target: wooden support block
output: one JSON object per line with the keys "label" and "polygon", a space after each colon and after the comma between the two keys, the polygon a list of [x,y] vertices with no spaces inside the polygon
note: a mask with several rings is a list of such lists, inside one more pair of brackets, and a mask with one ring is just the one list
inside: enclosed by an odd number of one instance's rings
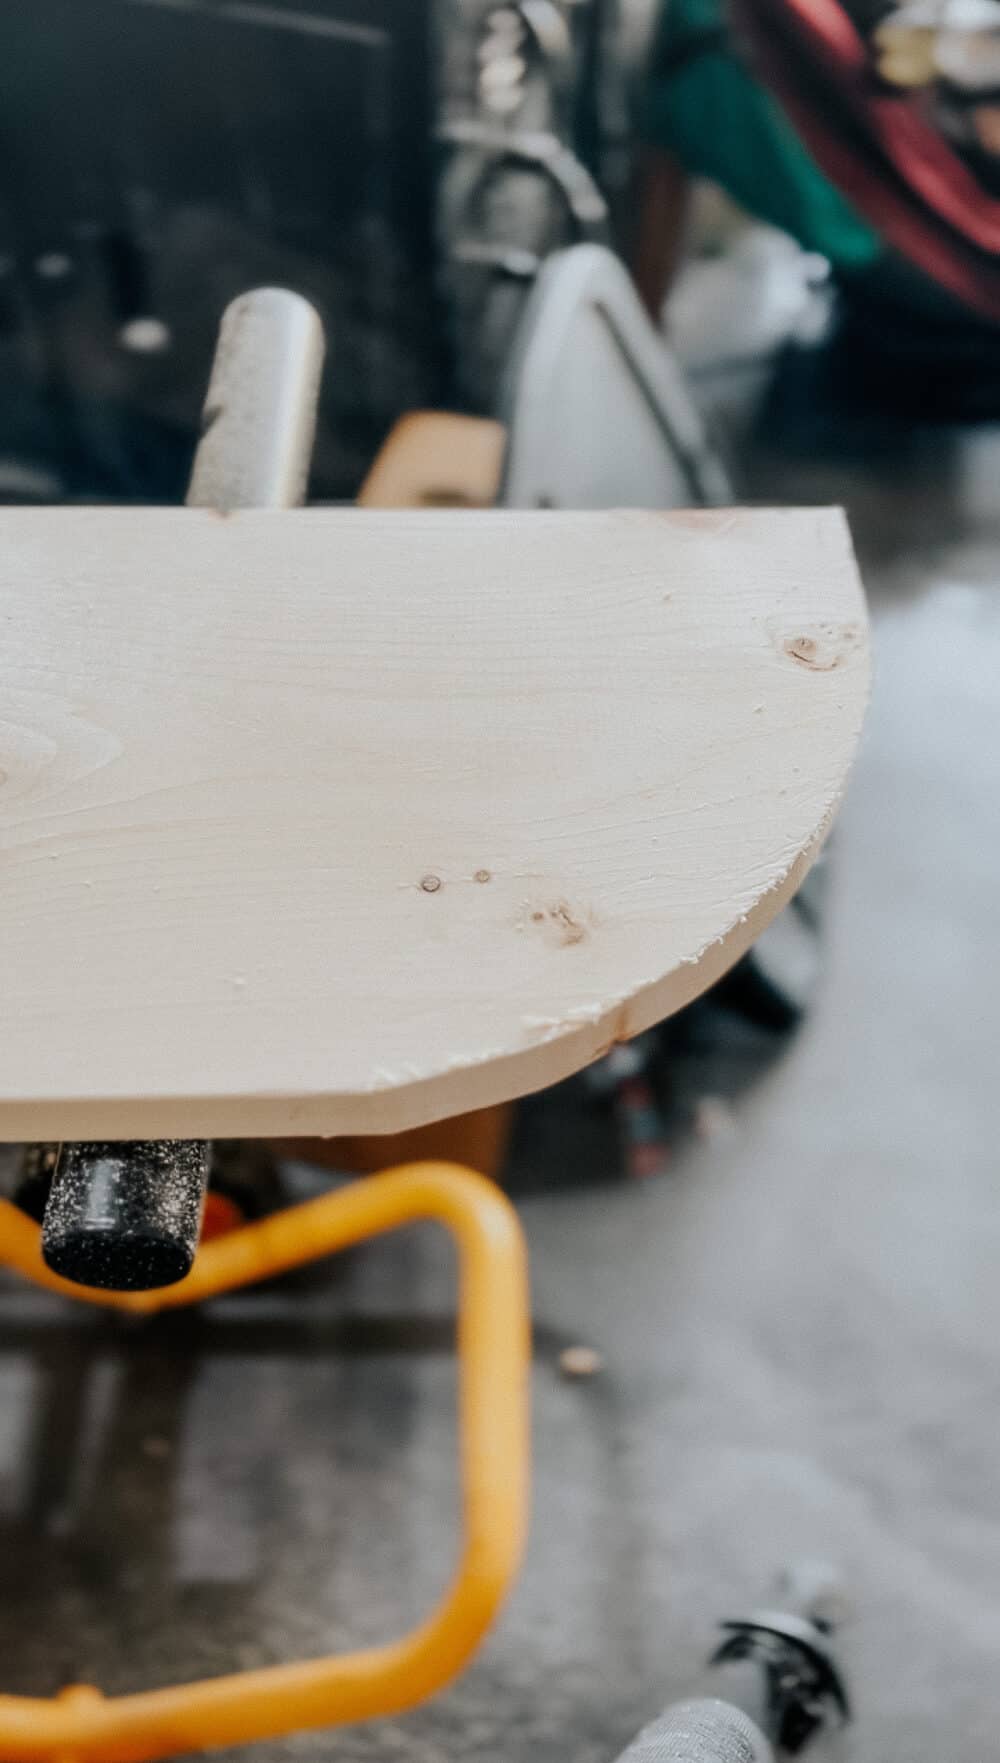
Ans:
{"label": "wooden support block", "polygon": [[390,1134],[549,1084],[691,999],[738,957],[799,884],[834,814],[859,734],[869,681],[865,611],[845,524],[838,511],[653,514],[266,512],[70,509],[0,511],[4,629],[0,665],[0,1139]]}
{"label": "wooden support block", "polygon": [[506,438],[504,426],[495,420],[442,412],[426,411],[410,413],[395,424],[373,463],[358,498],[359,506],[369,508],[423,508],[462,507],[485,508],[493,505],[499,493]]}
{"label": "wooden support block", "polygon": [[509,1104],[498,1104],[397,1133],[325,1139],[286,1139],[271,1141],[276,1149],[285,1156],[297,1157],[331,1170],[362,1175],[376,1173],[385,1167],[426,1160],[460,1164],[496,1179],[501,1171],[513,1120],[513,1107]]}
{"label": "wooden support block", "polygon": [[[359,506],[370,508],[489,507],[496,502],[500,488],[506,439],[505,428],[497,421],[445,412],[419,411],[398,419],[375,459],[358,498]],[[510,1105],[497,1105],[406,1132],[371,1138],[301,1141],[295,1154],[331,1168],[369,1174],[386,1165],[432,1159],[453,1161],[498,1179],[513,1122]]]}

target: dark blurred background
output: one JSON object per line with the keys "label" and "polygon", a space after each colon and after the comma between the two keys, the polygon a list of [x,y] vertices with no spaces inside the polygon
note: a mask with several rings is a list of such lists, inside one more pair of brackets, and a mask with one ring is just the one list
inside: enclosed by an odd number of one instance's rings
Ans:
{"label": "dark blurred background", "polygon": [[[620,197],[629,166],[630,93],[641,58],[641,28],[614,0],[539,1],[520,12],[477,0],[304,0],[304,4],[180,4],[175,0],[42,0],[38,7],[6,6],[0,28],[0,370],[3,376],[0,489],[10,498],[181,499],[219,318],[226,303],[248,287],[277,282],[305,293],[322,312],[333,348],[316,453],[315,492],[327,498],[352,496],[394,416],[418,406],[490,407],[515,305],[536,257],[602,228],[603,199],[585,181],[596,177],[609,202]],[[552,163],[552,137],[567,145],[566,166]]]}

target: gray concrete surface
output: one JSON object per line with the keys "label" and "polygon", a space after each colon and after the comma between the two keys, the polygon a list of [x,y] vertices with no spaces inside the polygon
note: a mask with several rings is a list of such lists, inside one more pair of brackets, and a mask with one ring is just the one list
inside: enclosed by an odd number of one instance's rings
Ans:
{"label": "gray concrete surface", "polygon": [[[839,836],[825,981],[815,1012],[785,1058],[735,1104],[732,1132],[682,1150],[664,1179],[534,1196],[522,1206],[532,1250],[536,1316],[534,1521],[526,1573],[474,1669],[435,1704],[404,1719],[259,1748],[262,1763],[407,1759],[407,1763],[604,1763],[654,1709],[689,1686],[721,1616],[752,1601],[789,1557],[820,1553],[843,1561],[858,1609],[844,1642],[859,1718],[841,1753],[851,1763],[988,1763],[1000,1724],[1000,1230],[997,939],[1000,767],[1000,438],[940,435],[834,454],[801,447],[760,459],[751,489],[762,497],[848,501],[878,622],[878,684],[865,746]],[[418,1234],[354,1256],[333,1277],[304,1289],[232,1300],[202,1317],[127,1329],[0,1283],[0,1672],[4,1689],[41,1693],[80,1676],[114,1689],[310,1653],[384,1636],[413,1619],[442,1584],[451,1561],[455,1494],[449,1256],[431,1235]],[[607,1368],[590,1382],[560,1380],[559,1347],[579,1340],[599,1347]]]}

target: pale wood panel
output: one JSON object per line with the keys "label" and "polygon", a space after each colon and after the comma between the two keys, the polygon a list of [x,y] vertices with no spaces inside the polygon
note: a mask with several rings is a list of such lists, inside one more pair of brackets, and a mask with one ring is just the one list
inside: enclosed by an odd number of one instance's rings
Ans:
{"label": "pale wood panel", "polygon": [[795,888],[834,812],[858,737],[869,680],[865,611],[845,525],[838,511],[564,514],[303,512],[218,515],[195,510],[20,510],[0,512],[3,588],[0,657],[0,1138],[364,1133],[397,1130],[546,1085],[690,999],[736,958]]}

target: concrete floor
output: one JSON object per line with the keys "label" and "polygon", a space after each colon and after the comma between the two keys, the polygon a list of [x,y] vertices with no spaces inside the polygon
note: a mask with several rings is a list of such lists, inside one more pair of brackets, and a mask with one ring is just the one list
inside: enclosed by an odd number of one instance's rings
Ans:
{"label": "concrete floor", "polygon": [[[522,1206],[532,1250],[537,1325],[535,1514],[528,1563],[518,1591],[479,1660],[452,1692],[408,1718],[259,1748],[261,1763],[405,1758],[407,1762],[606,1763],[650,1712],[688,1687],[724,1614],[751,1604],[790,1557],[823,1554],[844,1563],[858,1609],[843,1644],[860,1718],[841,1753],[851,1763],[987,1763],[1000,1721],[1000,1280],[997,879],[1000,868],[1000,511],[1000,438],[932,436],[834,449],[817,434],[760,460],[750,489],[767,498],[847,500],[878,622],[878,684],[864,750],[838,838],[825,985],[812,1017],[786,1057],[736,1103],[731,1133],[683,1150],[664,1179],[535,1196]],[[417,1234],[352,1258],[334,1278],[304,1290],[229,1301],[204,1316],[133,1330],[0,1285],[0,1654],[4,1689],[40,1693],[82,1676],[113,1690],[341,1647],[399,1631],[441,1587],[451,1560],[455,1490],[448,1256],[432,1235]],[[565,1383],[556,1370],[560,1346],[582,1340],[601,1349],[607,1369],[589,1382]]]}

